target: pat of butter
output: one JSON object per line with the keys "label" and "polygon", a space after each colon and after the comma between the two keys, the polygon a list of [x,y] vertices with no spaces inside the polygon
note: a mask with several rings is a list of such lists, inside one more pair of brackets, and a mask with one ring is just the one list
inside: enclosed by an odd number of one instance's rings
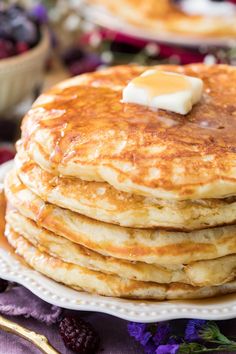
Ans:
{"label": "pat of butter", "polygon": [[184,115],[191,111],[192,107],[201,99],[203,88],[203,82],[201,79],[184,75],[158,70],[146,70],[143,74],[129,82],[129,83],[123,90],[123,102],[128,103],[134,103],[157,109],[161,109],[170,111]]}

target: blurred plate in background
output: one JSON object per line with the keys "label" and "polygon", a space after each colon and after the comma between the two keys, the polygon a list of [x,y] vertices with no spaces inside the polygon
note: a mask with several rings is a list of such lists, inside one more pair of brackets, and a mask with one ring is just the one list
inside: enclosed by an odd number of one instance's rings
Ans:
{"label": "blurred plate in background", "polygon": [[102,7],[94,5],[88,5],[81,8],[85,19],[95,24],[108,29],[122,33],[128,35],[139,38],[149,41],[154,41],[168,44],[173,45],[177,45],[187,47],[211,46],[224,47],[236,47],[236,39],[231,38],[227,37],[215,38],[194,38],[182,36],[178,34],[174,35],[172,33],[162,32],[158,32],[158,33],[153,30],[144,28],[137,27],[123,21],[119,18],[110,13],[108,10]]}

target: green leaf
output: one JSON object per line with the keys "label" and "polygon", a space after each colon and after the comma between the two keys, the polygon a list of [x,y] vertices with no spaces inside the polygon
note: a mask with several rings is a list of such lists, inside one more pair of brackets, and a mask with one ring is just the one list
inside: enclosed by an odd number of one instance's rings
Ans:
{"label": "green leaf", "polygon": [[206,350],[207,348],[205,346],[198,343],[197,343],[191,342],[193,343],[185,343],[181,344],[179,349],[178,354],[189,354],[197,352],[203,352],[205,348]]}

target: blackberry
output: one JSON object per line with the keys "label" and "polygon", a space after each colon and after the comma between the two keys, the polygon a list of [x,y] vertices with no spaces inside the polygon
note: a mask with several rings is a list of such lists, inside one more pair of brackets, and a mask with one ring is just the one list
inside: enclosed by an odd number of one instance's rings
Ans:
{"label": "blackberry", "polygon": [[91,324],[79,318],[69,317],[64,317],[64,319],[60,322],[59,327],[59,331],[62,338],[66,346],[77,353],[84,354],[94,354],[97,350],[99,346],[99,341],[100,343],[99,337],[97,333]]}
{"label": "blackberry", "polygon": [[6,290],[8,286],[8,282],[6,280],[0,279],[0,293],[2,293]]}

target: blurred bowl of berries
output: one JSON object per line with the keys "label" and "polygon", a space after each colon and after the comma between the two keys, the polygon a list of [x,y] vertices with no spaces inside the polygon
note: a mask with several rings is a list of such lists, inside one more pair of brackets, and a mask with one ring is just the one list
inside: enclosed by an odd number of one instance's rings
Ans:
{"label": "blurred bowl of berries", "polygon": [[6,7],[0,5],[0,93],[0,115],[18,103],[41,85],[43,76],[43,72],[45,61],[47,57],[49,48],[49,36],[48,32],[32,14],[19,5],[13,5]]}

